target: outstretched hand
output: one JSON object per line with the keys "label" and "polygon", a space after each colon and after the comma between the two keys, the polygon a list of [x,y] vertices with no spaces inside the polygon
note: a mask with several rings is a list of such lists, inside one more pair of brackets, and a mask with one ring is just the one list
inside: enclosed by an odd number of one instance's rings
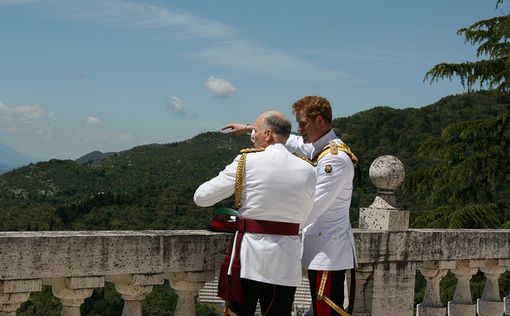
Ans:
{"label": "outstretched hand", "polygon": [[224,131],[235,136],[237,136],[241,134],[241,133],[245,133],[251,131],[252,128],[248,124],[234,123],[230,123],[221,128],[221,131]]}

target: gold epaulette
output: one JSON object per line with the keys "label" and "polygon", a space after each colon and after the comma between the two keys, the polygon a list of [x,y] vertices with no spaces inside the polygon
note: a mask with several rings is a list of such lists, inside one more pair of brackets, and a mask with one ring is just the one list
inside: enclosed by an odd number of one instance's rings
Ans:
{"label": "gold epaulette", "polygon": [[249,153],[260,152],[266,150],[263,148],[245,148],[240,151],[241,154]]}
{"label": "gold epaulette", "polygon": [[296,153],[294,153],[292,154],[299,158],[305,161],[314,166],[316,165],[309,159],[303,155]]}
{"label": "gold epaulette", "polygon": [[317,162],[330,152],[333,155],[337,155],[338,151],[342,151],[346,153],[350,158],[354,165],[358,163],[358,159],[354,153],[351,150],[345,143],[340,143],[339,145],[336,141],[331,141],[330,144],[323,148],[319,154],[313,159],[313,162]]}

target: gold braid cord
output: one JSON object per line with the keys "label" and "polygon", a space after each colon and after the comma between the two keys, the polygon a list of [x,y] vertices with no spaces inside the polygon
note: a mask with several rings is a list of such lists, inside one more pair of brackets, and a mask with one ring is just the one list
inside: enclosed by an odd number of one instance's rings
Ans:
{"label": "gold braid cord", "polygon": [[239,209],[241,205],[241,200],[242,186],[245,170],[246,162],[246,158],[247,154],[246,153],[242,153],[238,164],[236,172],[235,189],[235,198],[234,207],[235,209]]}
{"label": "gold braid cord", "polygon": [[317,300],[319,301],[323,301],[339,314],[343,316],[352,316],[349,314],[337,305],[330,299],[324,295],[324,291],[327,279],[329,272],[327,271],[323,271],[323,272],[319,288],[317,295]]}
{"label": "gold braid cord", "polygon": [[326,155],[330,153],[334,155],[338,154],[338,150],[345,152],[350,158],[354,165],[358,163],[358,159],[354,153],[351,150],[345,143],[338,144],[334,142],[331,142],[330,144],[323,148],[323,149],[313,160],[314,163],[316,163]]}
{"label": "gold braid cord", "polygon": [[234,208],[238,210],[241,205],[241,196],[243,188],[242,186],[246,168],[246,157],[248,153],[252,153],[264,151],[264,148],[247,148],[240,151],[241,155],[236,171],[235,189],[234,196],[235,197]]}

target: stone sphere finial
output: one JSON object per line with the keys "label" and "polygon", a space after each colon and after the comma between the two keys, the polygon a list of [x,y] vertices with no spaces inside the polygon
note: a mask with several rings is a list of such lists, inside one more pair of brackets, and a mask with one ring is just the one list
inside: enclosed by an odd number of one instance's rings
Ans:
{"label": "stone sphere finial", "polygon": [[383,155],[374,160],[370,167],[369,172],[369,176],[373,184],[381,191],[395,191],[403,182],[405,176],[405,172],[403,163],[397,158],[393,156],[389,155]]}

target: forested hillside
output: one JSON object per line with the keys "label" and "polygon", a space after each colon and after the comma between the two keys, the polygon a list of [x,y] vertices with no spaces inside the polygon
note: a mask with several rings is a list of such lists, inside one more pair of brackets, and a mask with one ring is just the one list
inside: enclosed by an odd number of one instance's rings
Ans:
{"label": "forested hillside", "polygon": [[233,159],[238,151],[249,144],[248,137],[233,138],[221,133],[204,133],[184,142],[167,144],[154,144],[137,147],[114,155],[102,161],[100,165],[84,164],[69,160],[52,160],[26,166],[0,176],[1,205],[0,230],[51,229],[177,229],[203,228],[209,216],[207,211],[197,209],[193,204],[192,197],[194,190],[202,181],[215,175],[223,168],[226,162]]}
{"label": "forested hillside", "polygon": [[[153,144],[136,147],[110,156],[99,163],[81,163],[69,160],[52,160],[26,166],[0,176],[0,230],[113,229],[188,229],[205,227],[209,216],[209,211],[197,208],[192,201],[192,194],[199,184],[217,174],[237,153],[241,148],[250,146],[249,136],[233,137],[225,134],[208,132],[183,142],[167,144]],[[495,117],[503,112],[510,102],[510,97],[492,97],[483,92],[446,97],[431,105],[422,108],[394,109],[387,107],[378,107],[344,118],[335,118],[333,125],[344,140],[362,160],[363,183],[356,190],[353,202],[353,220],[356,220],[357,208],[371,204],[375,191],[367,176],[371,162],[380,155],[391,154],[402,160],[406,168],[406,182],[399,196],[403,205],[410,210],[423,210],[423,204],[411,190],[408,181],[424,171],[430,164],[430,157],[426,156],[427,150],[423,146],[427,141],[440,136],[444,128],[454,123]],[[494,189],[504,194],[501,200],[509,200],[504,187]]]}

